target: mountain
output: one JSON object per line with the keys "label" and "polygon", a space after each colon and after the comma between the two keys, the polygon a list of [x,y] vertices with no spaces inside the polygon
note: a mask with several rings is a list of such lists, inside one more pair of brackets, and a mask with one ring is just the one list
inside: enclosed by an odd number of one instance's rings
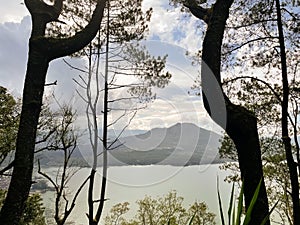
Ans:
{"label": "mountain", "polygon": [[[191,123],[179,123],[167,128],[155,128],[141,134],[133,135],[121,138],[111,145],[112,150],[108,152],[110,166],[131,165],[149,165],[153,164],[181,166],[224,162],[219,157],[218,150],[220,135],[217,134],[199,127]],[[85,166],[92,163],[92,156],[90,147],[87,143],[86,145],[81,145],[75,150],[72,158],[76,165]],[[61,152],[54,153],[52,152],[47,152],[42,154],[41,163],[51,166],[62,163],[63,156]],[[102,161],[101,155],[98,161],[98,165],[101,165]]]}
{"label": "mountain", "polygon": [[221,162],[218,152],[219,139],[222,137],[215,133],[199,127],[191,123],[178,123],[168,128],[155,128],[143,134],[121,138],[112,146],[117,148],[111,151],[110,152],[110,162],[112,163],[116,162],[133,165],[163,164],[180,166],[191,165],[196,165],[210,163],[216,163]]}

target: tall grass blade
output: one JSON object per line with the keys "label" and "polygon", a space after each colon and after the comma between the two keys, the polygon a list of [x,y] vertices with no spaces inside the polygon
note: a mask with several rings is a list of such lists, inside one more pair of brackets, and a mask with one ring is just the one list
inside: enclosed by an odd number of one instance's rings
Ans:
{"label": "tall grass blade", "polygon": [[217,191],[218,197],[219,207],[221,219],[222,225],[225,225],[225,223],[223,211],[221,199],[219,189],[219,178],[217,178]]}
{"label": "tall grass blade", "polygon": [[241,221],[241,217],[243,208],[243,200],[244,186],[244,182],[242,182],[242,185],[238,200],[238,204],[237,215],[235,225],[240,225]]}
{"label": "tall grass blade", "polygon": [[257,187],[256,188],[256,189],[252,198],[249,206],[246,213],[245,219],[243,225],[248,225],[251,219],[251,216],[253,208],[257,200],[260,189],[261,183],[262,183],[262,179],[260,179],[260,181]]}
{"label": "tall grass blade", "polygon": [[236,212],[236,209],[234,204],[233,212],[232,213],[232,217],[231,222],[232,220],[233,224],[234,225],[234,223],[236,215],[235,216]]}
{"label": "tall grass blade", "polygon": [[231,219],[232,210],[234,206],[233,202],[234,194],[234,182],[232,186],[232,187],[230,200],[228,212],[228,225],[231,225],[231,221],[230,217]]}
{"label": "tall grass blade", "polygon": [[279,200],[278,200],[271,209],[268,214],[264,219],[260,225],[264,225],[268,220],[271,214],[274,210],[279,202]]}

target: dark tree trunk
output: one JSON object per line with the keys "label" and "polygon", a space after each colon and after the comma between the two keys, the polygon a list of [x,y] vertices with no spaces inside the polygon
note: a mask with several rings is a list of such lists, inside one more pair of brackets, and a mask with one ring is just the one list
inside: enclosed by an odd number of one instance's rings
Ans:
{"label": "dark tree trunk", "polygon": [[262,181],[260,191],[252,213],[252,218],[250,224],[254,225],[259,224],[268,214],[269,209],[267,195],[263,175],[259,138],[257,130],[257,120],[255,116],[250,112],[244,108],[237,105],[234,105],[228,102],[226,107],[227,111],[227,124],[226,131],[233,141],[237,149],[239,165],[242,179],[244,183],[244,190],[245,202],[246,210],[249,206],[256,188],[262,178]]}
{"label": "dark tree trunk", "polygon": [[[212,9],[208,10],[209,14],[204,18],[210,17],[205,37],[203,43],[202,60],[202,67],[201,71],[204,106],[209,113],[213,120],[223,127],[234,143],[238,152],[238,160],[242,178],[244,182],[244,192],[246,209],[248,208],[256,188],[262,178],[262,183],[257,201],[252,212],[251,225],[259,225],[264,218],[268,215],[268,201],[263,176],[260,146],[257,129],[257,121],[255,115],[241,106],[232,104],[224,93],[221,88],[221,77],[220,73],[221,57],[221,48],[226,21],[229,15],[229,8],[234,0],[217,0]],[[216,82],[211,82],[213,76]],[[222,104],[225,109],[222,113]]]}
{"label": "dark tree trunk", "polygon": [[53,59],[71,54],[81,49],[89,43],[95,36],[100,26],[105,4],[105,1],[98,0],[97,4],[90,23],[80,32],[70,38],[62,39],[53,39],[44,37],[47,22],[56,21],[61,12],[63,0],[56,0],[53,6],[46,5],[43,1],[37,0],[25,0],[25,3],[31,14],[32,18],[32,31],[29,43],[29,51],[27,69],[23,93],[23,102],[21,116],[17,138],[16,150],[15,154],[14,167],[11,180],[6,199],[0,213],[0,218],[1,224],[10,225],[14,225],[18,224],[23,212],[25,202],[28,197],[31,185],[36,134],[39,116],[41,109],[46,75],[49,63]]}
{"label": "dark tree trunk", "polygon": [[104,83],[104,88],[103,105],[104,103],[103,110],[103,127],[102,141],[103,153],[102,157],[103,161],[102,177],[100,195],[100,200],[97,211],[95,217],[94,223],[89,225],[97,225],[103,212],[104,206],[106,199],[105,200],[106,190],[107,181],[108,163],[108,129],[108,110],[109,112],[108,105],[108,76],[109,70],[108,72],[109,56],[109,44],[110,38],[109,40],[110,20],[110,0],[107,0],[107,20],[106,27],[107,25],[106,44],[105,68]]}
{"label": "dark tree trunk", "polygon": [[39,115],[41,108],[46,72],[48,68],[48,60],[35,49],[31,45],[29,53],[29,58],[23,94],[23,100],[22,111],[18,133],[16,147],[17,150],[15,154],[14,167],[13,173],[6,200],[4,205],[2,208],[0,220],[2,224],[18,224],[19,219],[21,214],[31,186],[31,180],[33,165],[36,131],[36,127],[38,123]]}
{"label": "dark tree trunk", "polygon": [[276,0],[277,24],[278,28],[280,48],[281,64],[283,92],[283,98],[281,106],[282,110],[282,138],[285,149],[287,164],[289,169],[289,173],[291,184],[291,190],[292,188],[291,194],[293,205],[293,224],[297,225],[300,224],[300,214],[299,191],[299,183],[298,178],[297,165],[295,161],[294,161],[291,144],[291,140],[289,136],[288,121],[288,114],[289,92],[289,88],[287,68],[287,62],[285,48],[285,43],[281,16],[281,12],[280,1]]}
{"label": "dark tree trunk", "polygon": [[88,203],[89,213],[87,215],[89,221],[89,225],[93,225],[94,223],[94,217],[93,219],[94,213],[94,198],[93,200],[94,185],[96,169],[94,168],[93,167],[90,173],[89,187],[88,194]]}

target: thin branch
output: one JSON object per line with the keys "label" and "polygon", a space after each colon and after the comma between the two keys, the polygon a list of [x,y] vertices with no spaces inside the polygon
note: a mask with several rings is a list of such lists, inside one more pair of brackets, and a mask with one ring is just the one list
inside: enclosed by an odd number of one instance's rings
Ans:
{"label": "thin branch", "polygon": [[109,127],[115,124],[127,114],[126,111],[126,109],[122,115],[121,115],[111,123],[106,126]]}
{"label": "thin branch", "polygon": [[228,51],[222,54],[224,55],[229,54],[243,47],[244,46],[249,44],[253,42],[260,41],[268,39],[276,39],[274,38],[278,39],[278,36],[273,36],[269,37],[261,37],[247,41],[242,44],[241,45],[229,50],[230,51]]}
{"label": "thin branch", "polygon": [[227,81],[223,82],[222,85],[227,85],[229,83],[242,79],[252,79],[260,82],[266,85],[271,91],[275,96],[279,102],[280,104],[282,101],[280,96],[269,83],[256,77],[246,76],[238,76],[240,77],[236,77]]}
{"label": "thin branch", "polygon": [[[280,96],[269,83],[256,77],[246,76],[239,76],[241,77],[237,77],[229,80],[222,83],[222,85],[225,85],[231,82],[233,82],[240,79],[252,79],[260,82],[264,84],[269,88],[276,98],[281,105],[282,103],[282,101]],[[288,114],[288,116],[289,120],[293,127],[295,126],[294,120],[292,118],[290,114]]]}
{"label": "thin branch", "polygon": [[67,61],[68,60],[63,59],[63,62],[67,64],[71,69],[74,69],[83,73],[87,73],[88,72],[84,70],[79,68],[79,67],[74,66]]}
{"label": "thin branch", "polygon": [[109,90],[119,89],[121,88],[138,87],[142,86],[144,84],[140,83],[141,84],[135,83],[137,84],[129,84],[125,85],[127,84],[123,85],[113,84],[109,87]]}
{"label": "thin branch", "polygon": [[83,188],[87,182],[90,178],[90,177],[89,175],[77,190],[73,199],[71,205],[70,209],[67,211],[71,211],[75,206],[75,204],[76,200],[80,193]]}
{"label": "thin branch", "polygon": [[0,171],[0,175],[4,175],[3,174],[14,166],[14,161],[13,161],[9,163],[6,167],[1,170]]}
{"label": "thin branch", "polygon": [[57,80],[53,81],[55,82],[45,84],[44,86],[48,86],[57,85]]}
{"label": "thin branch", "polygon": [[88,100],[83,97],[83,94],[82,96],[78,90],[76,90],[76,92],[85,103],[88,103]]}
{"label": "thin branch", "polygon": [[58,192],[59,190],[57,185],[50,176],[49,176],[45,173],[44,173],[41,171],[40,162],[38,159],[38,173],[43,176],[48,180],[51,182],[55,189],[58,194]]}
{"label": "thin branch", "polygon": [[101,199],[97,200],[94,200],[93,203],[98,203],[98,202],[110,200],[111,199],[107,198],[102,200]]}
{"label": "thin branch", "polygon": [[123,127],[121,131],[112,143],[109,145],[107,149],[110,149],[114,143],[118,142],[117,141],[123,133],[131,123],[137,112],[137,111],[138,110],[134,111],[133,115],[130,119],[128,123]]}
{"label": "thin branch", "polygon": [[44,138],[35,142],[36,146],[38,144],[40,144],[47,141],[50,136],[57,131],[57,130],[59,126],[60,125],[55,126],[51,131],[49,131],[47,135],[43,137]]}
{"label": "thin branch", "polygon": [[292,17],[294,18],[292,19],[299,20],[300,20],[300,18],[299,18],[294,14],[289,11],[289,10],[284,7],[281,8],[281,9],[286,12]]}
{"label": "thin branch", "polygon": [[112,151],[120,147],[121,146],[122,146],[126,143],[124,142],[121,143],[116,146],[112,147],[111,147],[107,150]]}
{"label": "thin branch", "polygon": [[266,20],[254,21],[252,23],[236,26],[228,26],[225,28],[232,29],[238,29],[252,26],[253,25],[260,24],[258,23],[272,22],[276,22],[276,19],[264,19]]}
{"label": "thin branch", "polygon": [[147,107],[145,106],[140,106],[142,107],[128,108],[109,108],[110,111],[115,110],[116,111],[120,111],[129,110],[136,111],[141,109],[145,109]]}
{"label": "thin branch", "polygon": [[139,99],[139,97],[122,97],[124,98],[120,98],[107,101],[110,103],[112,103],[125,100]]}
{"label": "thin branch", "polygon": [[86,89],[86,86],[84,86],[79,82],[75,79],[73,77],[73,81],[83,89]]}

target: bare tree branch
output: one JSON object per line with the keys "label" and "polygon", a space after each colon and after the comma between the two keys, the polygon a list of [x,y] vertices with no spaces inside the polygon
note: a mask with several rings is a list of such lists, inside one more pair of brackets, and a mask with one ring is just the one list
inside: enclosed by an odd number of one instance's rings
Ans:
{"label": "bare tree branch", "polygon": [[2,175],[7,171],[11,169],[14,165],[14,161],[11,162],[4,168],[0,170],[0,177]]}
{"label": "bare tree branch", "polygon": [[240,45],[236,47],[231,49],[228,51],[223,53],[223,55],[226,55],[231,53],[243,47],[244,46],[249,44],[253,42],[260,41],[268,39],[278,39],[278,36],[268,36],[264,37],[261,37],[257,38],[247,41]]}

